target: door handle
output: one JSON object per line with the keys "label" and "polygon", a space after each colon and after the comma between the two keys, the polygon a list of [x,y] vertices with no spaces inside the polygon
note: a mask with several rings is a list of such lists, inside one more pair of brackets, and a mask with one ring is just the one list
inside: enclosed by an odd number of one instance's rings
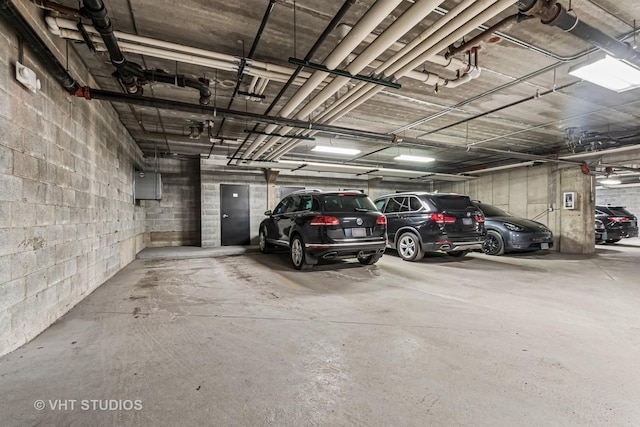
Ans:
{"label": "door handle", "polygon": [[227,214],[223,214],[223,218],[227,218],[230,216]]}

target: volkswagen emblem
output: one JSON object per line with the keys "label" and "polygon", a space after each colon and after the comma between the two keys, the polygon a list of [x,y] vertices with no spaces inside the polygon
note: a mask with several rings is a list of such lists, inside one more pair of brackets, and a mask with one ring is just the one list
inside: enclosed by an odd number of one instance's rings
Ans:
{"label": "volkswagen emblem", "polygon": [[356,220],[356,224],[359,226],[360,226],[364,223],[363,222],[362,218],[357,218]]}

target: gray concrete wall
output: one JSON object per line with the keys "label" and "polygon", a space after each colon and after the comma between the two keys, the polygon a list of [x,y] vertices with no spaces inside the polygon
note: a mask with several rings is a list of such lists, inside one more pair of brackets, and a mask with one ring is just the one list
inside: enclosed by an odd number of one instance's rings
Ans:
{"label": "gray concrete wall", "polygon": [[[472,199],[495,205],[514,214],[541,222],[551,229],[555,237],[555,250],[570,253],[592,253],[594,249],[594,220],[593,209],[595,200],[592,176],[582,174],[578,167],[560,168],[554,164],[516,168],[488,174],[482,174],[479,179],[456,183],[439,183],[436,187],[439,191],[460,193],[469,195]],[[563,195],[566,191],[577,193],[576,210],[563,209]]]}
{"label": "gray concrete wall", "polygon": [[[70,97],[36,61],[30,49],[25,46],[24,63],[35,71],[42,82],[42,90],[35,94],[22,87],[15,79],[15,63],[18,58],[18,43],[16,35],[4,20],[0,18],[0,355],[9,352],[37,335],[105,281],[134,259],[144,244],[145,213],[143,208],[136,207],[133,200],[133,165],[143,163],[141,155],[109,104]],[[69,69],[86,84],[93,83],[71,51]],[[39,17],[40,11],[27,2],[14,2]]]}
{"label": "gray concrete wall", "polygon": [[152,247],[173,246],[200,246],[201,229],[200,224],[200,164],[198,160],[155,159],[151,158],[145,160],[145,171],[159,171],[162,177],[162,200],[144,200],[140,202],[146,211],[146,246]]}

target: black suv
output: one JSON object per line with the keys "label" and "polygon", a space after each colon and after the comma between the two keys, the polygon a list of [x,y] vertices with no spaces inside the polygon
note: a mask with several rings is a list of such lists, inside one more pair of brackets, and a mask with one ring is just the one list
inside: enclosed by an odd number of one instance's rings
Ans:
{"label": "black suv", "polygon": [[468,196],[454,194],[419,192],[389,194],[375,200],[375,206],[387,216],[388,238],[388,246],[396,250],[401,258],[408,261],[416,261],[421,259],[425,252],[443,251],[452,256],[464,256],[469,250],[480,250],[483,245],[486,233],[484,225],[484,217],[482,213],[472,202]]}
{"label": "black suv", "polygon": [[601,241],[608,243],[615,243],[619,241],[623,238],[634,237],[638,237],[638,226],[636,216],[631,213],[621,206],[601,205],[597,205],[595,209],[595,218],[603,223],[604,227],[604,231],[600,237]]}
{"label": "black suv", "polygon": [[273,211],[268,210],[264,214],[270,216],[261,222],[259,230],[259,247],[261,252],[266,253],[276,246],[289,248],[292,262],[295,269],[302,269],[318,263],[318,259],[357,258],[361,264],[375,264],[382,256],[386,247],[387,218],[378,211],[366,194],[348,191],[340,192],[325,192],[318,190],[299,190],[288,195],[280,202]]}

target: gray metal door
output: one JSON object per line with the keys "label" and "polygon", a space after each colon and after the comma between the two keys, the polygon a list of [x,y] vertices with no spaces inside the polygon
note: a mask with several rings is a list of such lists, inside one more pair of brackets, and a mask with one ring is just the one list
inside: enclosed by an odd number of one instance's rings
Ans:
{"label": "gray metal door", "polygon": [[220,184],[220,191],[221,231],[221,242],[222,246],[238,245],[248,245],[250,242],[250,220],[249,197],[249,185],[240,185]]}

